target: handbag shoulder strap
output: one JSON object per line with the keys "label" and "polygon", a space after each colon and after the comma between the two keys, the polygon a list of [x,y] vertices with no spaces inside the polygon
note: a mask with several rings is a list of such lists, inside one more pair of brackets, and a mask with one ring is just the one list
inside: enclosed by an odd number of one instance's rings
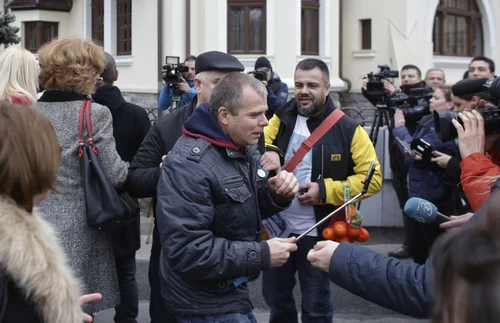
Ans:
{"label": "handbag shoulder strap", "polygon": [[91,99],[83,102],[80,108],[79,117],[79,145],[78,154],[80,158],[83,157],[83,148],[85,145],[85,139],[83,134],[84,120],[85,120],[87,128],[88,137],[87,142],[92,148],[97,155],[98,151],[94,144],[92,128],[91,121]]}
{"label": "handbag shoulder strap", "polygon": [[285,171],[292,172],[296,168],[305,155],[320,138],[339,121],[341,117],[345,115],[340,109],[335,109],[313,132],[307,139],[302,142],[299,149],[293,156],[289,161],[285,167]]}

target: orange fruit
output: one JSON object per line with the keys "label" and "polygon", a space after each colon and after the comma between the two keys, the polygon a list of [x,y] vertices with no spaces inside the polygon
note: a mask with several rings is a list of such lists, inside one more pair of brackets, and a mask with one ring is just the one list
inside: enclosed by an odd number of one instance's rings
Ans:
{"label": "orange fruit", "polygon": [[322,234],[323,238],[327,240],[332,240],[332,242],[335,238],[335,236],[334,229],[332,227],[327,227],[323,230]]}
{"label": "orange fruit", "polygon": [[359,234],[359,228],[356,228],[349,225],[347,225],[347,230],[346,234],[348,238],[353,239],[353,240],[357,238]]}
{"label": "orange fruit", "polygon": [[347,233],[347,223],[346,223],[342,221],[336,221],[333,226],[335,237],[339,239],[346,237]]}
{"label": "orange fruit", "polygon": [[365,228],[361,227],[359,229],[359,234],[357,238],[358,241],[361,242],[365,242],[369,239],[370,235],[368,231]]}

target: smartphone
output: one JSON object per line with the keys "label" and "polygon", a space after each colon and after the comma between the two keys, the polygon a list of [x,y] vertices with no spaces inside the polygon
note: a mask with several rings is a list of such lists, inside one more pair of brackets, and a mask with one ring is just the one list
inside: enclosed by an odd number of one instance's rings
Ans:
{"label": "smartphone", "polygon": [[396,137],[396,139],[405,149],[410,155],[414,155],[415,153],[412,148],[411,148],[409,143],[402,139],[398,137]]}
{"label": "smartphone", "polygon": [[412,142],[411,147],[415,153],[419,154],[420,155],[424,158],[429,160],[432,156],[432,149],[431,144],[424,140],[425,139],[419,138],[421,139]]}

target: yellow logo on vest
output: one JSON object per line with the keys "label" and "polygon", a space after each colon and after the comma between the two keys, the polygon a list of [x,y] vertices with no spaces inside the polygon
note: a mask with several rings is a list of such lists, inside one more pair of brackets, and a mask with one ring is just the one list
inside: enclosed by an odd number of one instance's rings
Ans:
{"label": "yellow logo on vest", "polygon": [[340,154],[331,154],[331,161],[341,161],[341,159],[342,155]]}

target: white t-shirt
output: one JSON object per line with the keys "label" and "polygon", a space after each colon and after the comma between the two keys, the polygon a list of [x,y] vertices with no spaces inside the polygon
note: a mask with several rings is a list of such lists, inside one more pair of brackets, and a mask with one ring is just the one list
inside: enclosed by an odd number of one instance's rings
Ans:
{"label": "white t-shirt", "polygon": [[[303,204],[295,197],[292,202],[290,207],[279,214],[285,219],[288,229],[293,233],[302,234],[316,223],[313,206]],[[307,126],[307,122],[308,118],[298,114],[294,130],[285,153],[285,165],[299,149],[302,142],[310,136],[310,132]],[[300,185],[311,182],[312,162],[312,148],[306,154],[294,171],[294,174],[297,178]],[[317,230],[313,230],[306,235],[310,236],[317,236]]]}

